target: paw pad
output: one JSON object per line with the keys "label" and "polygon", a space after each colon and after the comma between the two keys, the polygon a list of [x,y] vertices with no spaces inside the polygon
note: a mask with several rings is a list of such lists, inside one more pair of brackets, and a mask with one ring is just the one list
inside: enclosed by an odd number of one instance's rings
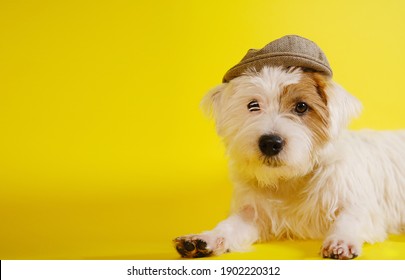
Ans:
{"label": "paw pad", "polygon": [[207,243],[203,240],[197,238],[183,237],[179,237],[174,240],[174,242],[176,249],[181,256],[185,258],[197,258],[206,257],[212,255],[213,251],[211,250],[207,247]]}

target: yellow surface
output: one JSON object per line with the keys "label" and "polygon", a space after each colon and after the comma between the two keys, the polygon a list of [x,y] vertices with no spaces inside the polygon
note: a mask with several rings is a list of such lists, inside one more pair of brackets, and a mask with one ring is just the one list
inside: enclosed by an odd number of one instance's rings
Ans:
{"label": "yellow surface", "polygon": [[[199,111],[199,102],[205,92],[220,81],[225,71],[239,61],[249,47],[259,48],[272,40],[287,34],[298,34],[315,40],[326,53],[335,72],[335,79],[362,100],[365,107],[362,117],[353,124],[353,128],[397,129],[405,126],[405,86],[403,82],[405,59],[405,1],[378,1],[185,1],[83,1],[1,0],[0,5],[0,259],[178,259],[170,240],[179,235],[210,229],[227,214],[231,191],[223,148],[211,122],[205,119]],[[225,255],[220,258],[283,259],[315,259],[322,241],[289,241],[257,245],[251,253]],[[363,258],[405,258],[405,236],[391,236],[387,242],[365,246]]]}

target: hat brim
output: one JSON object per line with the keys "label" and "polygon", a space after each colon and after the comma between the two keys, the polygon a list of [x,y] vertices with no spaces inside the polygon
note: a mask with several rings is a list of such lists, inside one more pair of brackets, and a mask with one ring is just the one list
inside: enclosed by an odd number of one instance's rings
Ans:
{"label": "hat brim", "polygon": [[332,70],[320,61],[318,61],[311,57],[304,55],[293,53],[282,52],[278,53],[265,54],[259,55],[246,60],[233,67],[227,71],[223,78],[223,82],[226,83],[235,78],[244,74],[247,70],[252,69],[259,71],[265,66],[278,66],[291,67],[291,66],[307,68],[311,69],[317,72],[320,72],[328,76],[332,76]]}

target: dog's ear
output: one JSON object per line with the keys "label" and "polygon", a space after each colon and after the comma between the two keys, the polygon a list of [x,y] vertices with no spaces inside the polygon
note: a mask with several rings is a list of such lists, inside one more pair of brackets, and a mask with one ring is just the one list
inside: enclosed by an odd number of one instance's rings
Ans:
{"label": "dog's ear", "polygon": [[327,92],[328,107],[330,112],[330,132],[332,137],[339,135],[340,131],[348,126],[349,122],[354,118],[359,117],[362,107],[362,106],[359,100],[349,93],[342,87],[336,83],[331,80],[326,90]]}
{"label": "dog's ear", "polygon": [[200,105],[202,110],[205,114],[207,116],[216,118],[217,114],[218,114],[221,107],[222,92],[224,91],[228,84],[227,83],[223,83],[213,88],[206,94],[202,100]]}

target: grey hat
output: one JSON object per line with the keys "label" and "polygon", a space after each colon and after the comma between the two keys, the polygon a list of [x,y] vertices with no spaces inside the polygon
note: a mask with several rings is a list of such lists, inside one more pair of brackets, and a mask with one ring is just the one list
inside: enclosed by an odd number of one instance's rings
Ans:
{"label": "grey hat", "polygon": [[332,76],[333,74],[328,61],[324,53],[314,42],[302,37],[295,35],[288,35],[269,43],[261,49],[250,49],[239,63],[227,71],[223,78],[223,82],[225,83],[241,75],[248,69],[253,68],[258,71],[265,66],[286,66],[284,67],[296,66],[310,69],[317,72],[321,72],[328,76]]}

